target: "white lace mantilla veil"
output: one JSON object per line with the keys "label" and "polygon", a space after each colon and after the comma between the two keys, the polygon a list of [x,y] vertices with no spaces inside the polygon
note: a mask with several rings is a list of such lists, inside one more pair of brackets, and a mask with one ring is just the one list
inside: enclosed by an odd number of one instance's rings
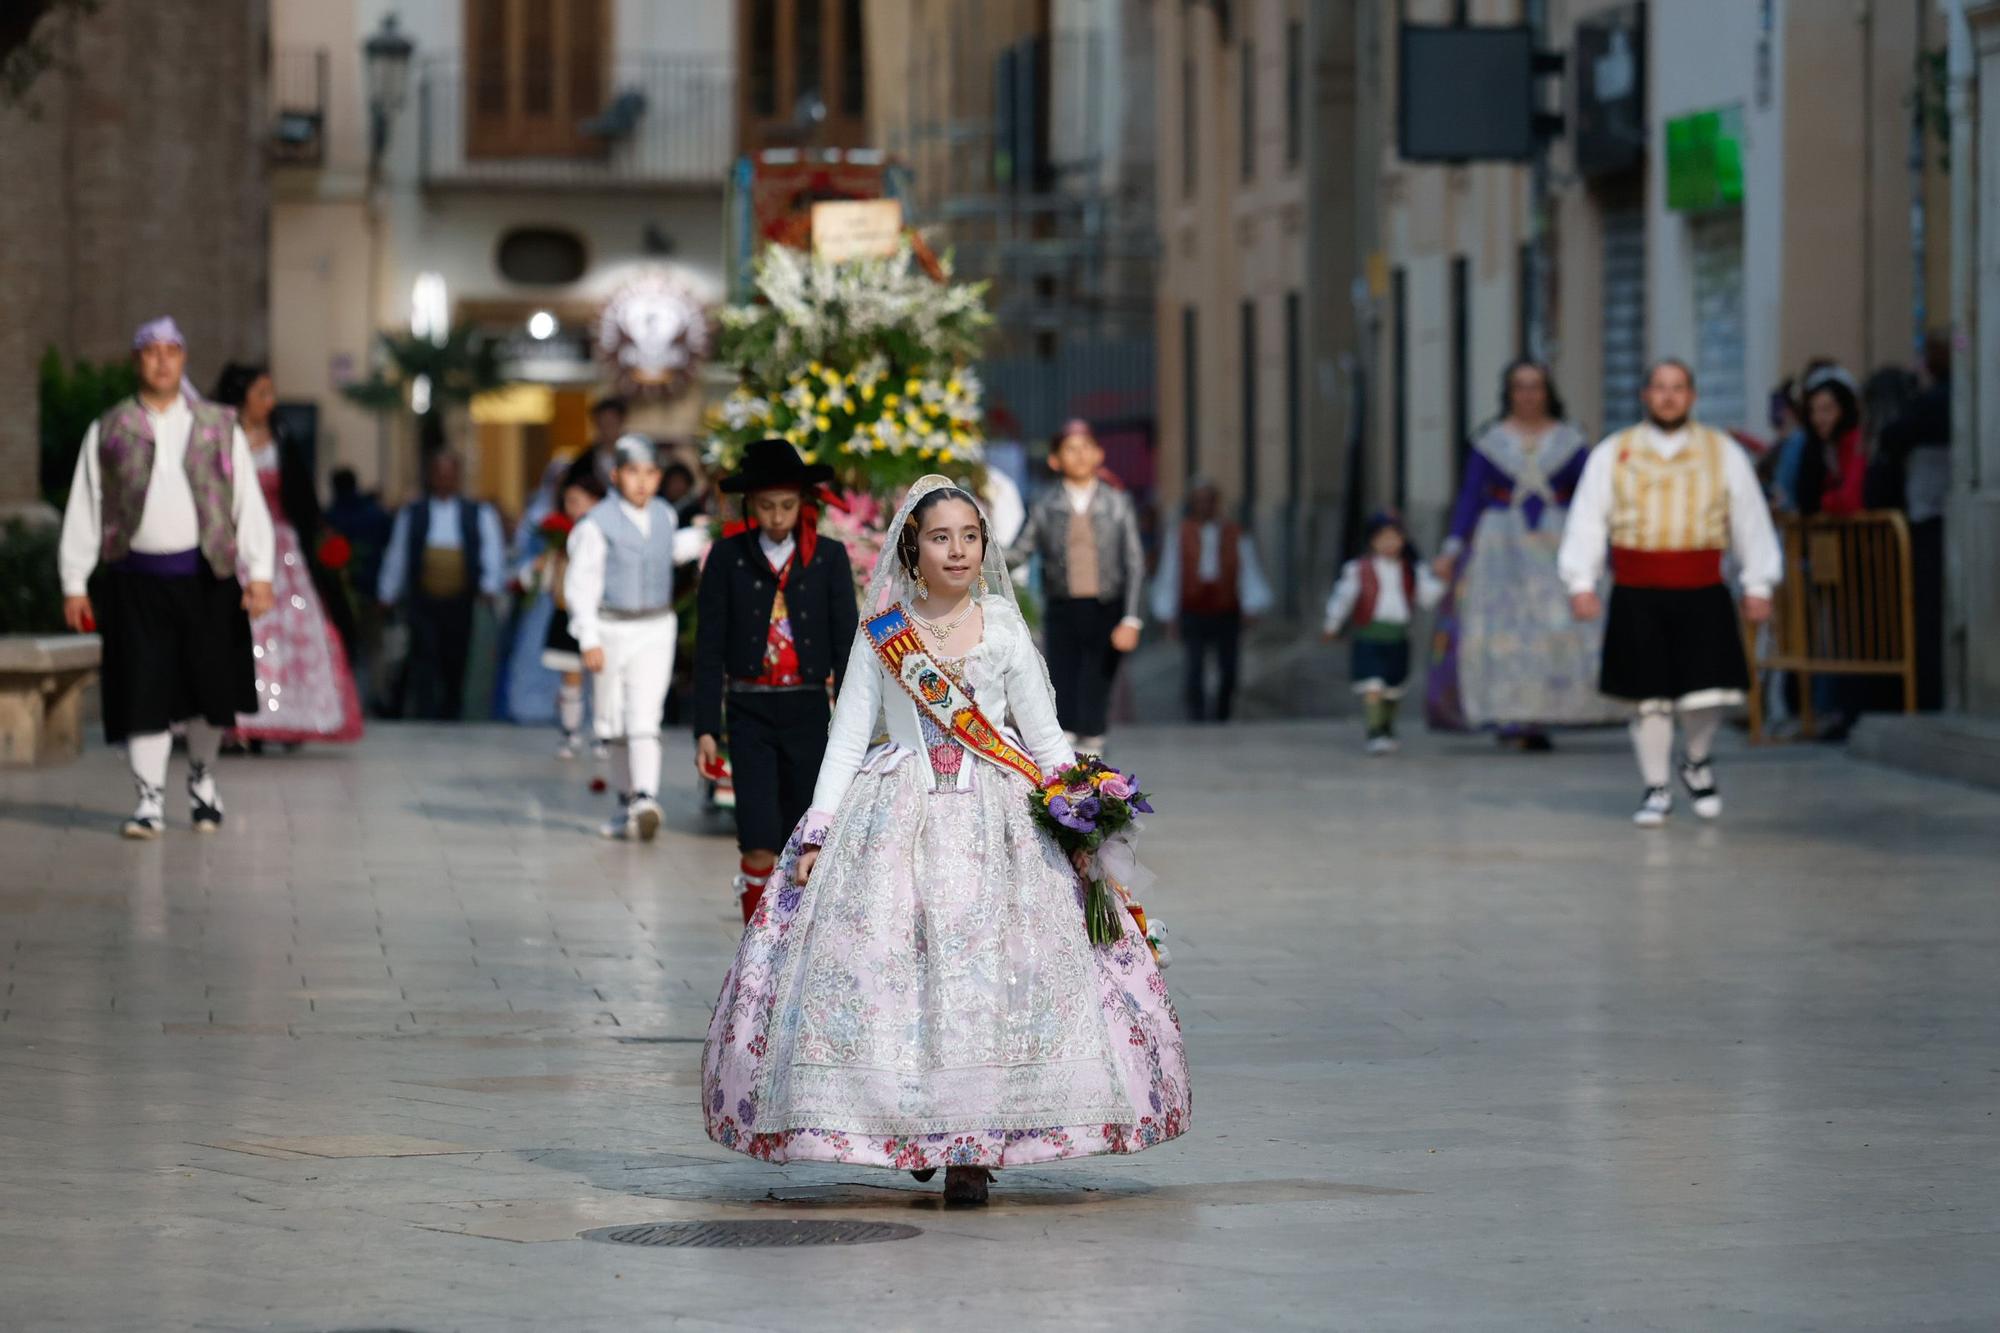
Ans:
{"label": "white lace mantilla veil", "polygon": [[[987,585],[987,597],[981,602],[984,609],[999,601],[1026,627],[1003,549],[993,535],[992,519],[985,506],[968,488],[941,474],[928,474],[913,484],[891,521],[867,587],[864,621],[900,602],[908,612],[917,600],[914,579],[905,571],[898,554],[899,536],[922,499],[939,490],[951,490],[971,501],[985,523],[987,538],[982,556],[981,573]],[[1045,660],[1038,648],[1033,650],[1045,688],[1053,701],[1053,687]]]}

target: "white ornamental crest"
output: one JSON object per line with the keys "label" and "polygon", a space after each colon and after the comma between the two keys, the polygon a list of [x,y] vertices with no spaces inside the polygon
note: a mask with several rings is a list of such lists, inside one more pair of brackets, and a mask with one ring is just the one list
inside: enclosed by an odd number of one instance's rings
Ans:
{"label": "white ornamental crest", "polygon": [[712,331],[705,301],[694,283],[672,270],[655,268],[637,274],[611,294],[598,318],[597,353],[609,362],[620,385],[637,392],[670,395],[684,388],[697,365],[710,354]]}

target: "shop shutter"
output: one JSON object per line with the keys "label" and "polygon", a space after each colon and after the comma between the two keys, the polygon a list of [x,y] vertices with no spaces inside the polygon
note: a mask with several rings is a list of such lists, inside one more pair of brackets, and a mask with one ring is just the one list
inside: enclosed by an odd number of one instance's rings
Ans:
{"label": "shop shutter", "polygon": [[1689,221],[1694,274],[1695,358],[1699,397],[1697,417],[1710,424],[1724,429],[1746,425],[1749,416],[1745,376],[1746,333],[1743,298],[1744,262],[1742,212],[1735,209],[1698,215]]}
{"label": "shop shutter", "polygon": [[1646,361],[1646,279],[1645,214],[1643,208],[1635,207],[1606,212],[1603,218],[1602,421],[1585,424],[1605,433],[1630,423],[1639,415],[1638,397]]}

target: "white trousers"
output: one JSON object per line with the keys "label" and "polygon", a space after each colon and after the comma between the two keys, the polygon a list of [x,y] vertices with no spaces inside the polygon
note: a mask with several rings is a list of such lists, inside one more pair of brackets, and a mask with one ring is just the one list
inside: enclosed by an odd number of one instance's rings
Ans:
{"label": "white trousers", "polygon": [[606,663],[593,684],[594,734],[604,741],[659,738],[663,709],[673,669],[678,633],[677,615],[671,612],[641,620],[602,620],[601,641]]}

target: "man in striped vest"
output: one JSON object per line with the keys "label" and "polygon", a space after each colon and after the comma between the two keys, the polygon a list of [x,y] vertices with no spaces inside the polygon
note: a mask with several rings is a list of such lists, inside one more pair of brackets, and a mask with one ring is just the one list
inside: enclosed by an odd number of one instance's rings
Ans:
{"label": "man in striped vest", "polygon": [[1743,618],[1758,624],[1770,617],[1772,590],[1782,577],[1782,557],[1763,494],[1749,459],[1729,436],[1691,420],[1696,395],[1693,372],[1682,362],[1664,359],[1650,367],[1642,393],[1647,419],[1597,444],[1588,460],[1567,518],[1558,563],[1576,618],[1590,620],[1605,612],[1598,588],[1608,560],[1612,580],[1599,689],[1635,707],[1630,729],[1646,789],[1634,823],[1657,828],[1671,813],[1674,718],[1681,719],[1683,745],[1679,772],[1697,817],[1712,819],[1722,812],[1711,763],[1712,743],[1726,709],[1741,703],[1750,684],[1735,600],[1725,576],[1724,558],[1733,553],[1741,581]]}
{"label": "man in striped vest", "polygon": [[141,325],[132,339],[138,389],[89,426],[79,452],[60,537],[58,561],[66,624],[76,633],[96,628],[103,637],[102,697],[106,739],[125,744],[139,802],[120,830],[127,839],[156,839],[164,825],[164,792],[175,724],[186,724],[190,818],[196,831],[217,831],[225,818],[214,770],[223,735],[241,714],[260,711],[250,621],[272,609],[275,537],[246,439],[233,410],[201,399],[186,380],[187,343],[175,320],[164,316]]}

